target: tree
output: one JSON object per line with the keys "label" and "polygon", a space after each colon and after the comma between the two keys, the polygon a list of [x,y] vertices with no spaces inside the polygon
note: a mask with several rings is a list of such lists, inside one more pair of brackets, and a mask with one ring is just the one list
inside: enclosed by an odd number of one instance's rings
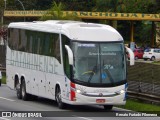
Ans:
{"label": "tree", "polygon": [[3,17],[4,5],[4,0],[0,0],[0,17],[1,21],[0,26],[1,27],[3,23]]}
{"label": "tree", "polygon": [[65,7],[61,2],[58,4],[55,2],[53,2],[52,5],[52,7],[48,10],[46,14],[45,14],[39,19],[42,20],[47,20],[51,19],[54,20],[52,19],[57,20],[79,20],[81,19],[76,16],[78,15],[73,14],[69,14],[65,15],[64,16],[63,11]]}
{"label": "tree", "polygon": [[142,0],[129,0],[129,2],[126,2],[126,12],[131,13],[129,12],[136,13],[156,13],[155,7],[156,9],[156,4],[155,0],[144,0],[146,1]]}
{"label": "tree", "polygon": [[[126,0],[96,0],[96,5],[94,9],[93,8],[94,11],[109,12],[125,12],[126,10]],[[114,24],[112,24],[114,28],[117,28],[117,21],[113,21],[112,23]]]}

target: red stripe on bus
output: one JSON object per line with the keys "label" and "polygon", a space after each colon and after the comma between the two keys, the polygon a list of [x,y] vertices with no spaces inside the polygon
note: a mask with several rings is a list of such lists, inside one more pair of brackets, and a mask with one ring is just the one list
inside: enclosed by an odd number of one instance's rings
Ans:
{"label": "red stripe on bus", "polygon": [[75,84],[71,82],[70,84],[71,88],[74,88],[72,89],[71,89],[71,101],[75,101],[76,94],[74,90],[73,89],[75,89]]}

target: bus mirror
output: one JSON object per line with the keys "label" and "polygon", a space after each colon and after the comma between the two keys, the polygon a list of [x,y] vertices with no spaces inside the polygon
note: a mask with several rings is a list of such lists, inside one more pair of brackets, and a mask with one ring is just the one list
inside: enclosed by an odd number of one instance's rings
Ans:
{"label": "bus mirror", "polygon": [[65,49],[67,50],[69,63],[71,65],[73,65],[73,53],[71,49],[68,45],[65,45]]}
{"label": "bus mirror", "polygon": [[134,54],[132,50],[130,48],[126,47],[127,52],[129,53],[130,59],[130,64],[131,66],[134,65],[135,61],[134,62],[135,58],[134,60]]}

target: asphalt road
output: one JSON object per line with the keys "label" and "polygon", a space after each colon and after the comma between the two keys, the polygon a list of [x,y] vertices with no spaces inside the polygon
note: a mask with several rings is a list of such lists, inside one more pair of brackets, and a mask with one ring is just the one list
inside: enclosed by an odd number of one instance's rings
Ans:
{"label": "asphalt road", "polygon": [[[128,115],[130,116],[135,114],[131,112],[128,113],[127,110],[122,109],[114,107],[112,111],[106,111],[100,106],[68,106],[67,109],[63,110],[60,110],[57,106],[57,105],[54,101],[42,98],[39,98],[34,100],[28,101],[24,101],[17,99],[16,94],[17,93],[13,90],[10,90],[6,85],[2,85],[0,88],[0,114],[3,114],[3,117],[1,117],[0,116],[0,120],[47,120],[64,120],[62,119],[69,120],[152,120],[157,120],[160,118],[158,117],[120,117],[120,115]],[[32,116],[36,114],[32,114],[34,113],[38,113],[36,115],[40,116],[44,116],[41,118],[42,117],[34,118],[36,117],[31,117],[29,118],[24,116]],[[4,117],[5,115],[12,115],[12,117]],[[20,116],[20,117],[16,117],[16,115]],[[22,116],[24,117],[22,119],[21,115]],[[8,112],[10,113],[6,113],[6,111]],[[17,111],[17,115],[16,113]]]}

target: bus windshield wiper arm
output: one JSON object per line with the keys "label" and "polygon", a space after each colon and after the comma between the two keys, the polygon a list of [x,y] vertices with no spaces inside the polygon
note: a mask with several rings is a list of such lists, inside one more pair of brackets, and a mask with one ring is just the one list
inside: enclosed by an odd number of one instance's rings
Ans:
{"label": "bus windshield wiper arm", "polygon": [[88,82],[89,84],[93,76],[97,69],[97,65],[95,65],[92,70],[93,71],[89,77]]}

